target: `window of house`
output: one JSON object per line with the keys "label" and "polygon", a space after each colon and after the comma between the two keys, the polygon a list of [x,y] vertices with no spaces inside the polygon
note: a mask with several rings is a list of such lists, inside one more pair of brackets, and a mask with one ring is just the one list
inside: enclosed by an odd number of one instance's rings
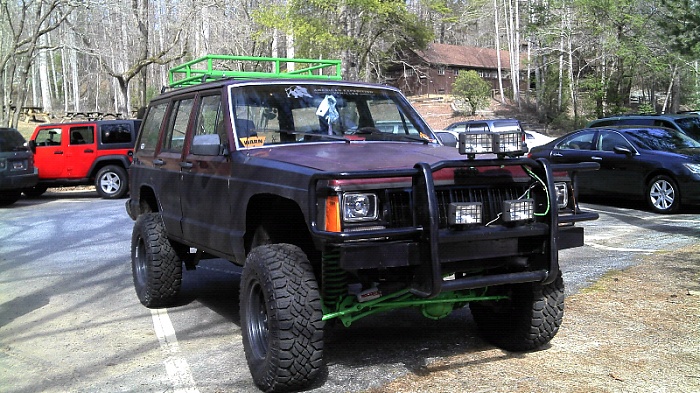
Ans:
{"label": "window of house", "polygon": [[439,66],[438,69],[438,75],[445,75],[445,67],[443,66]]}

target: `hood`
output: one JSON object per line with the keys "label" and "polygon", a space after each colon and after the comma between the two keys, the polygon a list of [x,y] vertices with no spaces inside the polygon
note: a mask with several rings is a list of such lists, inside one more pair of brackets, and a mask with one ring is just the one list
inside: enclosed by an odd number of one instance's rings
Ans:
{"label": "hood", "polygon": [[251,157],[273,160],[306,167],[322,171],[336,172],[351,171],[412,168],[416,163],[423,162],[430,164],[445,160],[461,160],[467,158],[458,153],[457,148],[431,144],[384,142],[354,142],[352,143],[322,143],[289,145],[260,149],[253,149],[246,152]]}

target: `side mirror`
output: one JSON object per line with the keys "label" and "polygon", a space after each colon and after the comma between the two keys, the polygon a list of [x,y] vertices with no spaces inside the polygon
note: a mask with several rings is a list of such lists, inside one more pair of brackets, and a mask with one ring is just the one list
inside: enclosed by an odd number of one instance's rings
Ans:
{"label": "side mirror", "polygon": [[190,153],[195,155],[212,156],[217,156],[222,154],[223,149],[219,135],[215,134],[211,135],[195,135],[192,144],[190,148]]}
{"label": "side mirror", "polygon": [[457,148],[457,140],[452,134],[446,133],[439,133],[437,136],[440,141],[443,145]]}
{"label": "side mirror", "polygon": [[37,145],[35,140],[31,140],[29,141],[28,142],[28,146],[31,151],[35,154],[36,153],[36,149]]}

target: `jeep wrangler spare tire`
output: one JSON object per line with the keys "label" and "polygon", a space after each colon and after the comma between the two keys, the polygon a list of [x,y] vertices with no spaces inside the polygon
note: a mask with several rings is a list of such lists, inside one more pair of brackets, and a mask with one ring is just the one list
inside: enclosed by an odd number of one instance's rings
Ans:
{"label": "jeep wrangler spare tire", "polygon": [[289,244],[270,244],[254,248],[246,259],[241,279],[240,306],[243,345],[251,374],[257,386],[265,392],[277,392],[301,389],[314,381],[322,367],[323,343],[323,327],[321,303],[318,285],[311,265],[303,251],[299,247]]}
{"label": "jeep wrangler spare tire", "polygon": [[536,349],[547,343],[556,335],[563,319],[564,307],[564,283],[560,272],[557,278],[552,284],[545,285],[534,283],[516,284],[492,288],[488,294],[509,296],[507,300],[478,302],[470,303],[470,309],[480,332],[486,340],[503,349],[510,351],[526,351]]}
{"label": "jeep wrangler spare tire", "polygon": [[150,308],[164,307],[172,304],[179,294],[182,276],[182,262],[177,255],[167,236],[159,213],[149,213],[139,216],[135,223],[132,235],[131,252],[133,281],[138,298],[143,305]]}
{"label": "jeep wrangler spare tire", "polygon": [[127,173],[125,169],[119,166],[113,165],[107,165],[98,171],[95,181],[95,187],[99,196],[106,199],[116,199],[124,197],[128,189]]}

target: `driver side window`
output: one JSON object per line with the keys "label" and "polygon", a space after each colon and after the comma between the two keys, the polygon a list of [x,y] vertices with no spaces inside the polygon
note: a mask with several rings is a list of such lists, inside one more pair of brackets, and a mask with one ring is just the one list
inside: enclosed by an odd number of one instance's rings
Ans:
{"label": "driver side window", "polygon": [[568,138],[560,142],[555,148],[565,150],[590,150],[594,146],[593,142],[596,131],[586,131],[579,133],[575,134]]}

